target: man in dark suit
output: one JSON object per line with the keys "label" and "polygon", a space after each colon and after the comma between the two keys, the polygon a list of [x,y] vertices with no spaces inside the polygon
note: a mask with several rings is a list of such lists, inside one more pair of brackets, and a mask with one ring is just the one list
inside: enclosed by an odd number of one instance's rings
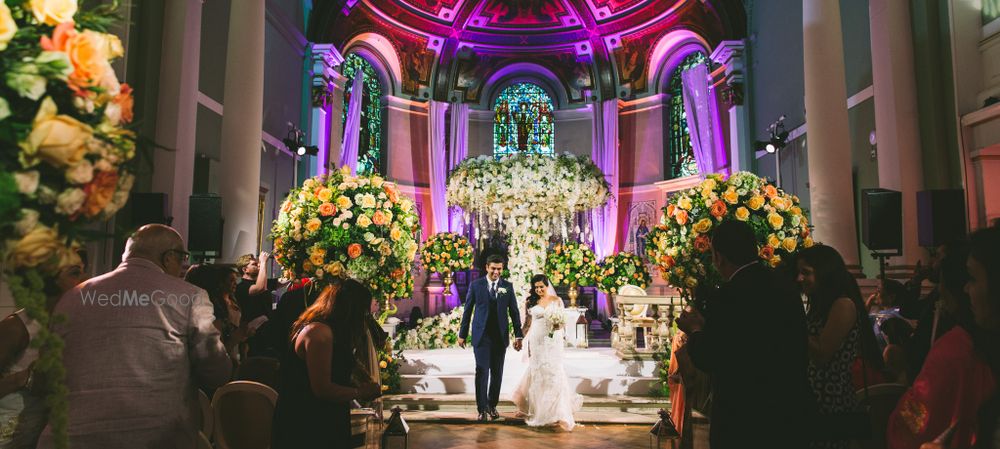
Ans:
{"label": "man in dark suit", "polygon": [[703,315],[699,310],[684,311],[678,319],[678,327],[688,335],[687,350],[694,365],[711,376],[712,393],[710,443],[712,449],[756,447],[783,448],[799,448],[804,446],[803,428],[806,423],[811,396],[807,378],[807,329],[802,301],[791,284],[760,263],[755,235],[747,223],[733,220],[718,225],[712,235],[713,263],[724,281],[720,287],[708,294]]}
{"label": "man in dark suit", "polygon": [[512,284],[500,277],[503,267],[503,258],[498,255],[492,255],[487,259],[486,266],[487,276],[476,280],[469,287],[459,335],[458,343],[463,349],[469,335],[470,319],[472,326],[472,342],[476,363],[476,375],[475,380],[477,407],[480,421],[500,419],[496,408],[498,403],[503,373],[504,358],[509,341],[508,330],[508,315],[512,324],[516,339],[513,345],[515,350],[521,350],[522,335],[520,317]]}

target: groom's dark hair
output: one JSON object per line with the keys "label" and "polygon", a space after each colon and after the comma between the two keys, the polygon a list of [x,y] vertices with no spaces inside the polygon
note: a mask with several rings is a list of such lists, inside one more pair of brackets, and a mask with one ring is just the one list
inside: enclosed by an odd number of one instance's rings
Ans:
{"label": "groom's dark hair", "polygon": [[493,263],[497,263],[504,264],[504,259],[502,255],[498,254],[493,254],[489,256],[488,256],[486,261],[486,265],[492,264]]}
{"label": "groom's dark hair", "polygon": [[727,220],[718,225],[711,236],[711,243],[713,248],[732,263],[738,266],[753,262],[758,256],[756,237],[752,229],[747,223],[736,220]]}

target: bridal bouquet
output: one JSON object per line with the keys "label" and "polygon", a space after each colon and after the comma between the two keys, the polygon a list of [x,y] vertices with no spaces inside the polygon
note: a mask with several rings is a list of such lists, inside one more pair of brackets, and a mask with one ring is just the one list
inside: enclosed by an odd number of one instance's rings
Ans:
{"label": "bridal bouquet", "polygon": [[656,263],[664,278],[686,295],[701,283],[716,284],[720,278],[711,263],[711,247],[710,232],[718,224],[727,220],[740,220],[748,223],[757,237],[760,259],[775,267],[800,248],[813,246],[806,212],[800,207],[798,198],[784,192],[762,178],[748,172],[737,172],[727,179],[717,174],[710,175],[699,185],[673,195],[664,209],[660,224],[647,235],[647,256]]}
{"label": "bridal bouquet", "polygon": [[565,316],[560,308],[549,308],[545,314],[546,321],[548,324],[548,337],[553,338],[556,331],[565,327]]}
{"label": "bridal bouquet", "polygon": [[312,277],[316,282],[324,283],[340,277],[351,277],[367,283],[375,298],[383,301],[410,296],[413,288],[412,269],[417,249],[414,236],[420,229],[412,200],[402,195],[394,184],[378,176],[354,176],[345,168],[325,175],[305,180],[301,188],[293,189],[283,204],[272,228],[275,260],[284,268],[284,278]]}

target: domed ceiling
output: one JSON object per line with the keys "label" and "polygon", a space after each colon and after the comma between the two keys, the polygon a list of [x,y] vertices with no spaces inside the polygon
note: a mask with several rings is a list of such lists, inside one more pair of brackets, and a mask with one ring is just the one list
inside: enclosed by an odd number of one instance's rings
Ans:
{"label": "domed ceiling", "polygon": [[347,0],[318,2],[311,18],[309,37],[312,42],[332,43],[341,50],[358,36],[367,33],[379,34],[389,41],[400,59],[401,77],[398,93],[420,99],[453,100],[460,96],[463,102],[478,103],[483,101],[487,84],[506,68],[516,64],[544,68],[558,80],[559,97],[563,99],[562,107],[585,103],[593,98],[636,97],[656,92],[649,66],[654,46],[670,31],[687,30],[697,34],[711,47],[725,39],[740,39],[745,36],[746,21],[742,0]]}

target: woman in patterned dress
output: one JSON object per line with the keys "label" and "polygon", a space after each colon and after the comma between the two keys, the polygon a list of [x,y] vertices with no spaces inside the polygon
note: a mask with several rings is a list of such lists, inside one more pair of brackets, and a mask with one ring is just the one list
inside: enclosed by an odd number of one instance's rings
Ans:
{"label": "woman in patterned dress", "polygon": [[[858,285],[847,269],[842,257],[831,246],[817,245],[800,251],[797,259],[798,281],[809,302],[807,321],[809,333],[809,355],[808,376],[817,404],[819,413],[828,414],[854,411],[857,405],[850,368],[856,357],[861,353],[869,369],[882,370],[883,364],[872,326],[865,311]],[[847,448],[849,440],[813,442],[811,448]]]}

